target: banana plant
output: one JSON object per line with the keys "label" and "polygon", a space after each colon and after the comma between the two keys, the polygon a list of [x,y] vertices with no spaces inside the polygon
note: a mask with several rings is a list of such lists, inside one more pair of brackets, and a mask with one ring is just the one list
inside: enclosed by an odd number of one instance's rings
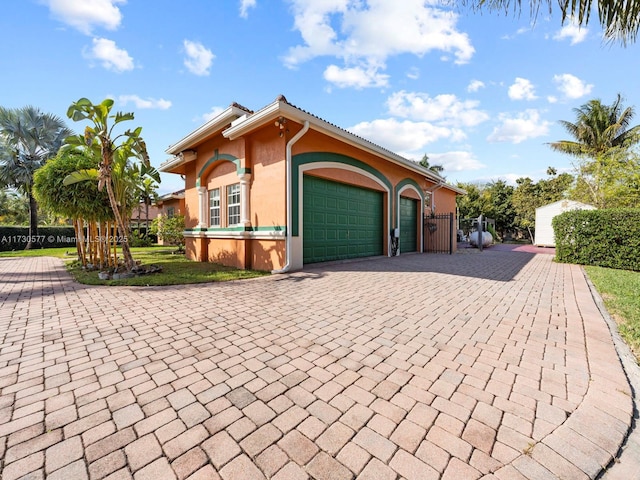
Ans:
{"label": "banana plant", "polygon": [[[66,115],[74,121],[88,121],[83,134],[69,137],[65,140],[67,148],[79,148],[88,150],[99,158],[100,162],[96,172],[84,171],[77,172],[79,177],[91,178],[97,180],[99,190],[106,188],[111,208],[113,212],[119,235],[123,239],[127,237],[126,197],[130,186],[126,181],[113,181],[118,177],[124,180],[124,173],[130,160],[137,159],[145,173],[160,182],[159,174],[151,165],[145,142],[141,136],[142,128],[128,129],[118,134],[114,129],[123,122],[133,120],[135,114],[118,112],[112,115],[113,99],[106,99],[96,105],[86,98],[81,98],[70,106]],[[137,268],[127,241],[123,241],[121,245],[123,257],[127,271],[132,271]]]}

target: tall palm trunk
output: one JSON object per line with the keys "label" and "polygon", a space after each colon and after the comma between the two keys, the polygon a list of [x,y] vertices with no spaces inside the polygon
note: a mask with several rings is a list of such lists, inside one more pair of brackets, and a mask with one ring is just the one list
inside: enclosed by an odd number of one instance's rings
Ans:
{"label": "tall palm trunk", "polygon": [[29,250],[33,248],[33,242],[34,238],[38,235],[38,222],[37,203],[31,191],[28,192],[29,206],[30,211],[29,214],[30,219],[29,226],[29,234],[28,241],[25,247],[25,250]]}
{"label": "tall palm trunk", "polygon": [[145,198],[145,208],[146,206],[145,217],[146,221],[145,222],[145,236],[144,236],[147,240],[149,233],[149,203]]}
{"label": "tall palm trunk", "polygon": [[117,236],[120,241],[120,246],[125,266],[128,272],[133,271],[136,265],[132,255],[127,236],[127,229],[123,220],[115,193],[113,191],[113,185],[111,182],[111,167],[113,164],[113,152],[109,151],[110,143],[107,141],[103,141],[102,148],[102,163],[100,166],[100,181],[97,186],[99,190],[102,183],[107,189],[107,194],[116,223],[118,230]]}

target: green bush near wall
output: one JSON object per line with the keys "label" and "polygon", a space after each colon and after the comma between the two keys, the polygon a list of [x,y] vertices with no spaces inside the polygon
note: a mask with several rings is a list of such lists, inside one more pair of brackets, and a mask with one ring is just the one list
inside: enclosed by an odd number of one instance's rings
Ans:
{"label": "green bush near wall", "polygon": [[[75,246],[75,231],[73,227],[67,226],[56,226],[54,227],[38,227],[38,236],[33,239],[32,249],[39,248],[71,247]],[[0,226],[0,251],[24,250],[29,238],[29,227],[25,226]]]}
{"label": "green bush near wall", "polygon": [[608,209],[604,210],[577,210],[566,212],[555,217],[552,222],[556,243],[556,260],[565,263],[570,263],[628,270],[640,271],[640,209]]}

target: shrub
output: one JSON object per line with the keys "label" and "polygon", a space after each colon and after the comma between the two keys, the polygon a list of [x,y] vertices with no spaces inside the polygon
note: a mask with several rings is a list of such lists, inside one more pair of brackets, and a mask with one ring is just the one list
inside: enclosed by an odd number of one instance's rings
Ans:
{"label": "shrub", "polygon": [[[73,227],[69,226],[54,226],[52,227],[38,227],[38,234],[32,243],[32,248],[36,249],[62,247],[75,247],[75,231]],[[0,226],[0,251],[24,250],[29,236],[29,226]]]}
{"label": "shrub", "polygon": [[150,231],[153,234],[157,235],[159,241],[161,238],[164,244],[173,245],[177,246],[179,251],[184,251],[185,245],[184,233],[185,225],[184,215],[177,215],[169,217],[165,215],[154,218]]}
{"label": "shrub", "polygon": [[640,271],[640,209],[607,209],[603,210],[577,210],[566,212],[555,217],[552,223],[554,230],[556,242],[556,260],[560,262],[629,270]]}

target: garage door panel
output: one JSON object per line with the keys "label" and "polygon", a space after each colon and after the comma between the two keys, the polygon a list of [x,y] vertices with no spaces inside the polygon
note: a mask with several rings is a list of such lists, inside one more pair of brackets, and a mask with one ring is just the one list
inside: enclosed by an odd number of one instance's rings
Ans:
{"label": "garage door panel", "polygon": [[417,251],[417,224],[418,218],[417,216],[418,204],[417,200],[401,197],[400,198],[400,241],[399,239],[400,252],[413,252]]}
{"label": "garage door panel", "polygon": [[[303,232],[303,263],[309,263],[365,256],[379,255],[383,253],[383,193],[368,189],[340,183],[305,175],[303,179],[303,217],[304,221]],[[322,235],[317,234],[322,231]]]}

